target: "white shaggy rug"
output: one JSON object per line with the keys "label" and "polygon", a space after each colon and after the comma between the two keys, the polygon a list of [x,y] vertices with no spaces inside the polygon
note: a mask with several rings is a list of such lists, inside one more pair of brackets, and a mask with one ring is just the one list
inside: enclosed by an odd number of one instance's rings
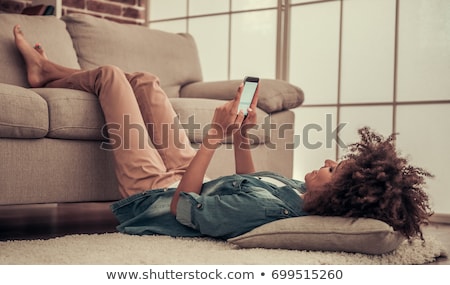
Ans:
{"label": "white shaggy rug", "polygon": [[424,245],[418,240],[409,245],[406,241],[396,250],[388,254],[380,255],[371,255],[336,252],[306,251],[270,249],[242,249],[225,242],[202,238],[173,238],[166,236],[134,236],[117,233],[108,233],[106,234],[93,234],[71,235],[46,240],[10,241],[0,242],[0,264],[31,265],[41,264],[92,265],[190,265],[194,264],[203,265],[229,265],[238,264],[253,265],[284,264],[331,265],[361,265],[381,264],[385,265],[396,264],[422,264],[435,261],[437,257],[448,255],[440,242],[430,236],[425,236],[426,241]]}

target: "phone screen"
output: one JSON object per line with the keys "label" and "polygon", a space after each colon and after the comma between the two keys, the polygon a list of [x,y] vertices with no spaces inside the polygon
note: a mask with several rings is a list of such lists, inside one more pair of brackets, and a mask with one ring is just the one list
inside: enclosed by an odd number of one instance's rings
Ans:
{"label": "phone screen", "polygon": [[245,116],[248,112],[247,110],[249,107],[251,103],[257,87],[258,83],[259,82],[245,81],[244,86],[240,100],[240,105],[239,103],[238,111],[242,110]]}

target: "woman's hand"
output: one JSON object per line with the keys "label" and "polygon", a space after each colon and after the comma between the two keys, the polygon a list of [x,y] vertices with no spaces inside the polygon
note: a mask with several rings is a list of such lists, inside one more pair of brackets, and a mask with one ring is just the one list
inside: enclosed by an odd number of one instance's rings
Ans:
{"label": "woman's hand", "polygon": [[210,128],[207,133],[206,140],[204,140],[204,144],[206,143],[210,146],[214,146],[221,143],[225,139],[240,130],[241,127],[244,120],[244,115],[242,111],[238,112],[238,108],[240,99],[242,92],[242,84],[239,88],[235,98],[232,100],[216,108],[211,124]]}
{"label": "woman's hand", "polygon": [[[240,132],[239,132],[242,136],[246,136],[248,130],[252,128],[256,125],[257,121],[257,116],[256,111],[258,99],[259,84],[256,90],[255,94],[250,105],[250,106],[247,111],[247,115],[244,119],[241,125]],[[243,85],[241,85],[238,90],[238,92],[242,92],[242,89]]]}

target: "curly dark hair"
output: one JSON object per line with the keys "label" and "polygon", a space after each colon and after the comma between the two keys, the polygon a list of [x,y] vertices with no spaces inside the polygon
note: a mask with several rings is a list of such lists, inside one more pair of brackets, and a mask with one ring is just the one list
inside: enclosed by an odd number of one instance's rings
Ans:
{"label": "curly dark hair", "polygon": [[432,213],[429,203],[429,197],[424,190],[425,178],[433,176],[423,169],[409,165],[407,159],[399,156],[394,144],[396,135],[394,134],[385,139],[380,135],[374,132],[367,127],[357,130],[362,140],[349,146],[349,153],[344,158],[345,160],[325,188],[326,190],[320,193],[320,199],[315,199],[305,206],[305,210],[311,214],[331,216],[358,217],[373,218],[383,221],[392,226],[394,230],[401,232],[409,239],[418,236],[423,240],[421,225],[426,224]]}

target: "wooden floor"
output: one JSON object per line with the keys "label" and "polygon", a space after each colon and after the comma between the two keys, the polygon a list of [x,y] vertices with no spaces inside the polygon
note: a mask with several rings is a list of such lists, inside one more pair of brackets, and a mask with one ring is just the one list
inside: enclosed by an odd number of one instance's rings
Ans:
{"label": "wooden floor", "polygon": [[[80,234],[101,233],[116,232],[117,221],[109,209],[109,203],[69,203],[65,204],[34,205],[18,206],[0,206],[0,241],[13,240],[45,239],[72,234]],[[432,224],[425,227],[424,231],[431,234],[443,243],[449,253],[450,251],[450,224]],[[444,265],[450,265],[450,260],[447,258],[442,258],[431,264]]]}
{"label": "wooden floor", "polygon": [[62,204],[23,205],[17,206],[0,206],[0,240],[37,239],[47,239],[70,234],[99,233],[115,232],[117,223],[115,218],[109,208],[110,203],[66,203]]}

